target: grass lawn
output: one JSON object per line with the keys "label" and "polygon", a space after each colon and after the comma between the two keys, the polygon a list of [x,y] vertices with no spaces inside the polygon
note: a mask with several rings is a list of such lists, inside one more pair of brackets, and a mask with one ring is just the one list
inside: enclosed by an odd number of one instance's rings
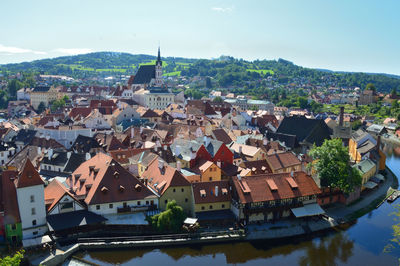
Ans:
{"label": "grass lawn", "polygon": [[126,71],[126,69],[116,68],[112,69],[96,69],[97,72],[118,72],[125,73]]}
{"label": "grass lawn", "polygon": [[261,69],[246,69],[247,71],[252,72],[257,72],[257,73],[265,75],[267,73],[272,74],[270,75],[274,75],[274,71],[273,70]]}
{"label": "grass lawn", "polygon": [[166,77],[171,76],[180,76],[181,72],[182,71],[174,71],[176,72],[164,73],[163,76],[168,76]]}

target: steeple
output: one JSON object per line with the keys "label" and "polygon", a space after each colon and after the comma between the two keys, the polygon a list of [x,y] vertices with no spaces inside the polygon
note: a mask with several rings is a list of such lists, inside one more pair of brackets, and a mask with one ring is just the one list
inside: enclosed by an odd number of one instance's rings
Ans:
{"label": "steeple", "polygon": [[161,66],[162,64],[160,53],[160,45],[158,48],[158,55],[156,65],[160,64]]}

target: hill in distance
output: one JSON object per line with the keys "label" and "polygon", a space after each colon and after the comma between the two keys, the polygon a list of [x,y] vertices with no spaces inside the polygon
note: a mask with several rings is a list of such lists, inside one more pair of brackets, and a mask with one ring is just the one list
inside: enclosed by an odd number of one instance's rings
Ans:
{"label": "hill in distance", "polygon": [[[227,56],[222,56],[217,59],[192,59],[177,57],[162,57],[164,76],[185,76],[192,77],[197,75],[210,77],[214,79],[214,84],[221,87],[243,87],[250,84],[257,85],[261,79],[271,76],[280,84],[286,84],[299,81],[315,85],[322,84],[326,85],[352,87],[357,86],[363,88],[369,83],[373,83],[380,91],[389,91],[394,88],[400,88],[400,76],[385,74],[344,72],[321,69],[304,68],[284,59],[274,60],[262,60],[248,61]],[[66,75],[76,78],[89,77],[103,77],[111,75],[130,75],[135,73],[141,64],[154,64],[156,56],[141,54],[134,54],[115,52],[96,52],[92,53],[38,60],[20,63],[0,65],[0,72],[10,74],[20,72],[38,72],[43,74]]]}

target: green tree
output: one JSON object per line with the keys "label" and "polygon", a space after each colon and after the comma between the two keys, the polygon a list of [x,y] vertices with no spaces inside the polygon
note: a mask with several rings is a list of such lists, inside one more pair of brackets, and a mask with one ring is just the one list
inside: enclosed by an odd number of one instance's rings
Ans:
{"label": "green tree", "polygon": [[9,94],[12,98],[16,98],[17,92],[19,89],[23,88],[24,84],[18,80],[16,79],[12,79],[8,84],[8,90]]}
{"label": "green tree", "polygon": [[51,110],[54,111],[60,108],[62,108],[66,105],[66,101],[70,100],[69,99],[67,95],[65,95],[62,99],[56,100],[52,102],[51,106]]}
{"label": "green tree", "polygon": [[212,88],[212,84],[211,79],[210,77],[206,77],[205,82],[205,84],[206,88],[210,88],[208,89]]}
{"label": "green tree", "polygon": [[0,265],[3,266],[16,266],[20,265],[22,258],[23,260],[24,254],[24,250],[19,250],[21,251],[17,251],[12,257],[8,256],[4,257],[5,258],[0,258]]}
{"label": "green tree", "polygon": [[365,90],[371,90],[376,92],[376,88],[374,84],[372,83],[368,83],[365,88]]}
{"label": "green tree", "polygon": [[298,106],[303,109],[309,108],[310,106],[308,102],[307,98],[303,97],[298,97],[297,102],[298,100]]}
{"label": "green tree", "polygon": [[355,120],[355,121],[351,123],[352,129],[353,130],[358,130],[362,125],[362,124],[361,120]]}
{"label": "green tree", "polygon": [[45,103],[44,102],[40,102],[40,103],[37,109],[37,111],[40,115],[46,108]]}
{"label": "green tree", "polygon": [[325,140],[322,146],[318,147],[314,146],[310,151],[310,155],[314,160],[312,164],[312,167],[315,171],[321,182],[322,187],[338,188],[346,193],[352,192],[356,187],[361,185],[362,178],[358,170],[350,166],[350,156],[347,148],[342,145],[342,139],[333,139],[331,140]]}
{"label": "green tree", "polygon": [[214,98],[213,101],[214,102],[218,103],[222,103],[223,101],[223,99],[219,96],[218,96]]}
{"label": "green tree", "polygon": [[168,231],[177,232],[181,230],[183,222],[186,217],[186,216],[182,208],[183,207],[178,206],[175,200],[171,200],[173,201],[168,202],[167,207],[165,211],[151,217],[146,218],[152,226],[154,228],[161,232],[166,231]]}

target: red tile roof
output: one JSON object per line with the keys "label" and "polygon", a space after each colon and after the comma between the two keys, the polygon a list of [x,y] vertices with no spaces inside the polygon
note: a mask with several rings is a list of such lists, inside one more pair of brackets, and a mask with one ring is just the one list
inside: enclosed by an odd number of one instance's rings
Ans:
{"label": "red tile roof", "polygon": [[17,178],[18,172],[10,170],[2,171],[1,178],[1,188],[2,198],[1,198],[4,210],[4,224],[11,224],[20,223],[21,221],[19,212],[19,208],[17,199],[16,190],[14,183],[14,179]]}
{"label": "red tile roof", "polygon": [[129,158],[130,158],[148,149],[142,148],[129,148],[131,149],[117,150],[109,151],[110,154],[114,160],[121,164],[128,164],[129,162]]}
{"label": "red tile roof", "polygon": [[153,160],[151,164],[149,165],[147,169],[142,175],[142,177],[148,180],[148,185],[150,186],[161,195],[170,187],[183,186],[190,186],[190,182],[179,172],[174,168],[167,164],[163,164],[163,166],[159,169],[159,160]]}
{"label": "red tile roof", "polygon": [[111,157],[102,153],[98,153],[98,154],[77,168],[69,181],[78,196],[86,196],[85,201],[86,205],[117,202],[132,200],[139,200],[156,196],[153,192],[141,183],[138,178],[134,176]]}
{"label": "red tile roof", "polygon": [[270,155],[268,155],[266,159],[269,163],[271,166],[272,170],[277,170],[285,168],[294,166],[299,165],[301,164],[300,160],[291,152],[285,152],[283,153],[277,153]]}
{"label": "red tile roof", "polygon": [[34,167],[32,163],[29,159],[27,159],[23,168],[17,179],[15,180],[15,184],[17,188],[20,188],[33,186],[40,185],[44,185],[44,182],[37,171]]}
{"label": "red tile roof", "polygon": [[68,116],[71,118],[77,118],[75,117],[85,118],[91,113],[93,109],[89,107],[76,107],[74,108],[70,111]]}
{"label": "red tile roof", "polygon": [[[231,201],[231,192],[229,188],[229,181],[225,180],[220,181],[202,182],[196,183],[192,183],[193,193],[195,204],[207,203],[224,202]],[[203,197],[201,192],[204,192]],[[217,195],[216,194],[216,190],[218,190]]]}
{"label": "red tile roof", "polygon": [[67,188],[57,180],[55,178],[53,181],[48,184],[44,191],[44,197],[47,209],[47,212],[50,212],[57,203],[61,200],[63,196],[67,194],[68,195],[76,201],[78,202],[78,201],[73,194],[69,192]]}
{"label": "red tile roof", "polygon": [[[298,186],[297,188],[292,188],[286,178],[291,178],[291,173],[270,174],[258,175],[245,177],[241,177],[241,181],[236,177],[232,178],[237,195],[241,203],[262,202],[284,199],[295,198],[319,194],[320,190],[312,177],[303,172],[295,172],[293,179]],[[249,188],[250,192],[243,191],[243,185],[246,184]]]}

